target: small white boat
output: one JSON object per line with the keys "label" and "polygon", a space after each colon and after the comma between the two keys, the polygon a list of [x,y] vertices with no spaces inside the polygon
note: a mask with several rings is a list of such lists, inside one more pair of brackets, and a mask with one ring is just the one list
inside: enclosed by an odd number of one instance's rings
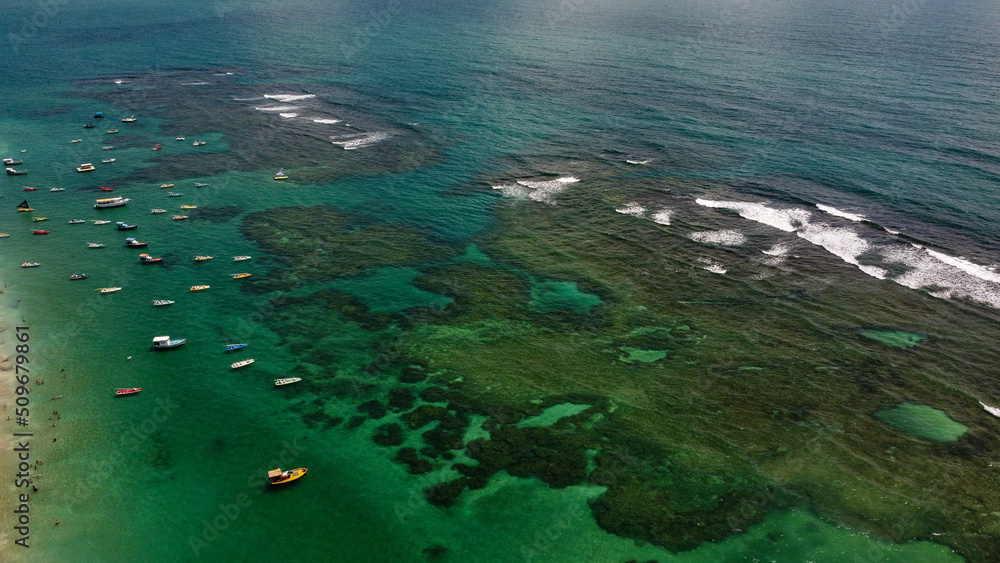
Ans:
{"label": "small white boat", "polygon": [[153,209],[152,208],[151,213],[155,214],[162,213],[166,213],[166,210],[164,209]]}
{"label": "small white boat", "polygon": [[50,192],[58,192],[65,191],[65,188],[56,187],[52,187],[51,189],[50,187]]}
{"label": "small white boat", "polygon": [[174,303],[174,301],[170,300],[154,300],[153,303],[154,306],[165,306],[170,305]]}
{"label": "small white boat", "polygon": [[71,140],[71,143],[77,143],[82,142],[82,139],[75,139]]}
{"label": "small white boat", "polygon": [[180,193],[169,192],[168,195],[168,197],[179,197],[183,195],[184,194]]}
{"label": "small white boat", "polygon": [[172,339],[168,336],[159,336],[153,338],[153,349],[162,349],[175,348],[185,344],[187,339]]}
{"label": "small white boat", "polygon": [[102,150],[110,150],[114,149],[114,146],[110,146],[110,145],[108,146],[102,146]]}
{"label": "small white boat", "polygon": [[102,248],[106,245],[99,243],[88,243],[88,247],[91,248]]}
{"label": "small white boat", "polygon": [[194,141],[193,144],[193,146],[202,146],[206,144],[206,142],[202,141]]}
{"label": "small white boat", "polygon": [[97,225],[101,225],[108,224],[112,221],[106,220],[93,220],[94,224]]}
{"label": "small white boat", "polygon": [[254,363],[255,359],[245,359],[247,360],[242,360],[234,363],[229,366],[233,369],[241,368]]}
{"label": "small white boat", "polygon": [[251,258],[251,256],[236,256],[235,258],[234,256],[234,261],[239,261],[250,260]]}
{"label": "small white boat", "polygon": [[116,158],[112,158],[108,159],[103,159],[102,162],[103,163],[105,164],[112,163],[116,162]]}
{"label": "small white boat", "polygon": [[103,294],[107,293],[111,293],[119,291],[123,288],[120,287],[107,287],[103,288],[99,288],[96,290]]}
{"label": "small white boat", "polygon": [[206,183],[202,183],[198,182],[200,183],[195,183],[195,187],[198,188],[205,187],[209,185]]}
{"label": "small white boat", "polygon": [[137,121],[137,118],[133,115],[131,115],[127,117],[122,119],[121,121],[127,123],[133,122]]}
{"label": "small white boat", "polygon": [[6,238],[10,236],[8,233],[0,233],[0,238]]}
{"label": "small white boat", "polygon": [[174,220],[184,220],[189,218],[189,216],[185,215],[175,215],[171,218]]}
{"label": "small white boat", "polygon": [[183,141],[186,139],[183,137],[178,137],[177,136],[176,141]]}
{"label": "small white boat", "polygon": [[36,267],[40,266],[40,263],[35,262],[33,263],[26,262],[22,264],[22,268],[27,268]]}
{"label": "small white boat", "polygon": [[281,386],[290,384],[295,383],[301,381],[301,378],[293,377],[295,378],[291,378],[275,379],[275,386]]}
{"label": "small white boat", "polygon": [[82,219],[72,219],[68,221],[68,224],[78,224],[85,223],[86,221]]}

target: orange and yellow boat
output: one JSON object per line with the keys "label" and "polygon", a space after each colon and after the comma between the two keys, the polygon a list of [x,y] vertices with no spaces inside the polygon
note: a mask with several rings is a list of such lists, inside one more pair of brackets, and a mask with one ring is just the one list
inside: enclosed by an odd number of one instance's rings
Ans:
{"label": "orange and yellow boat", "polygon": [[271,485],[277,485],[287,483],[298,479],[306,475],[308,468],[298,468],[282,472],[280,468],[278,469],[268,471],[268,480]]}
{"label": "orange and yellow boat", "polygon": [[206,290],[210,288],[210,286],[208,285],[195,285],[190,288],[191,291],[195,291]]}

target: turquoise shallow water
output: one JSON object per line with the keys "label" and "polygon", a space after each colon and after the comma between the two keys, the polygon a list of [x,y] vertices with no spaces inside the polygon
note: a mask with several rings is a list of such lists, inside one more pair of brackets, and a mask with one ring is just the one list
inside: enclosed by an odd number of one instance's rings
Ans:
{"label": "turquoise shallow water", "polygon": [[[986,2],[922,3],[902,13],[890,6],[694,3],[660,6],[649,3],[390,2],[383,4],[219,0],[155,6],[85,2],[30,6],[0,23],[8,69],[0,89],[0,155],[24,158],[29,176],[0,178],[0,253],[4,316],[32,326],[34,368],[46,381],[34,391],[42,475],[31,550],[24,560],[258,560],[693,560],[953,560],[949,548],[927,542],[895,545],[822,520],[806,510],[777,511],[745,532],[679,555],[600,530],[586,505],[604,491],[591,483],[559,489],[502,473],[446,510],[424,502],[421,490],[458,475],[440,460],[431,474],[413,475],[370,439],[381,420],[349,427],[360,403],[396,385],[372,369],[406,326],[367,324],[332,312],[323,326],[308,326],[273,300],[310,298],[319,289],[348,294],[375,316],[415,311],[432,316],[456,300],[417,283],[420,272],[465,258],[488,266],[489,258],[466,249],[494,227],[495,209],[507,196],[540,206],[556,202],[562,190],[606,190],[622,206],[619,221],[640,220],[625,204],[641,200],[646,221],[662,206],[677,210],[692,230],[715,229],[732,218],[746,234],[795,232],[786,248],[747,246],[752,255],[820,252],[824,276],[860,264],[903,286],[970,301],[988,317],[1000,301],[996,264],[998,144],[996,10]],[[436,251],[417,264],[379,265],[333,280],[309,280],[260,293],[247,285],[289,265],[240,231],[248,214],[324,204],[350,216],[348,231],[385,226],[418,230]],[[594,288],[571,280],[537,278],[530,289],[530,312],[588,314],[604,303]],[[90,224],[96,218],[140,223],[135,233],[165,265],[143,267],[112,226]],[[284,492],[263,492],[260,476],[275,464],[310,467],[309,477]],[[122,209],[94,211],[99,184],[133,200]],[[321,382],[318,387],[273,389],[272,379],[302,372]],[[149,340],[162,333],[190,339],[181,350],[152,353]],[[657,181],[682,178],[699,187],[676,198]],[[617,356],[626,351],[646,364],[645,349],[603,343]],[[76,174],[75,165],[116,157],[91,174]],[[943,256],[900,254],[912,243],[927,245]],[[198,205],[187,222],[169,220],[182,204]],[[113,389],[135,384],[143,394],[115,399]],[[253,357],[257,363],[238,372],[227,368],[233,360]],[[93,129],[81,129],[98,109],[109,115]],[[294,176],[288,184],[270,179],[282,165]],[[238,340],[251,346],[231,355],[222,346]],[[36,212],[12,210],[26,196]],[[124,290],[104,296],[93,289],[113,285]],[[66,281],[76,271],[92,275],[86,281]],[[161,297],[177,301],[171,307],[151,307]],[[132,125],[117,121],[132,112],[141,118]],[[251,280],[230,280],[239,271],[253,272]],[[36,269],[17,268],[24,260],[43,263]],[[691,260],[694,268],[725,267]],[[42,225],[51,235],[29,235]]]}

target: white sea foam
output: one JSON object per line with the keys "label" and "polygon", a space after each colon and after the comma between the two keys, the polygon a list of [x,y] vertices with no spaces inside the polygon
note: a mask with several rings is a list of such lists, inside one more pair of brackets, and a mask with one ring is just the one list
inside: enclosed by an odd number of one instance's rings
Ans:
{"label": "white sea foam", "polygon": [[1000,309],[1000,286],[995,279],[996,275],[975,264],[914,245],[894,245],[880,249],[886,262],[903,264],[908,267],[908,271],[893,280],[911,289],[924,289],[929,291],[931,295],[941,298],[966,298]]}
{"label": "white sea foam", "polygon": [[720,231],[709,231],[693,232],[688,235],[689,238],[697,242],[715,244],[725,246],[739,246],[745,243],[747,239],[743,234],[735,230],[722,230]]}
{"label": "white sea foam", "polygon": [[493,186],[493,189],[499,190],[506,196],[521,199],[528,199],[553,204],[555,203],[553,197],[568,188],[570,184],[579,182],[580,180],[574,177],[563,177],[555,180],[540,181],[524,180],[518,180],[513,184]]}
{"label": "white sea foam", "polygon": [[992,407],[980,401],[980,403],[984,408],[989,413],[996,417],[1000,417],[1000,408]]}
{"label": "white sea foam", "polygon": [[861,222],[866,220],[865,216],[842,211],[835,208],[834,207],[821,204],[816,204],[817,208],[829,214],[856,222]]}
{"label": "white sea foam", "polygon": [[265,94],[264,97],[270,99],[285,103],[297,101],[316,97],[312,94],[292,95],[294,94]]}
{"label": "white sea foam", "polygon": [[724,267],[718,264],[709,264],[711,265],[704,266],[703,270],[704,269],[710,272],[718,274],[724,274],[728,271]]}
{"label": "white sea foam", "polygon": [[811,213],[802,209],[792,208],[783,210],[770,208],[761,203],[705,200],[698,198],[695,202],[706,207],[727,209],[735,211],[744,218],[765,224],[786,232],[793,232],[807,223]]}
{"label": "white sea foam", "polygon": [[900,231],[889,229],[891,228],[885,227],[884,226],[884,230],[889,233],[895,235],[899,235],[900,233]]}
{"label": "white sea foam", "polygon": [[181,83],[180,85],[190,86],[194,86],[207,85],[212,84],[209,82],[203,81],[199,81],[197,82],[193,82]]}
{"label": "white sea foam", "polygon": [[637,217],[641,217],[646,213],[646,209],[639,204],[635,202],[631,202],[620,208],[616,208],[615,211],[619,213],[630,215]]}
{"label": "white sea foam", "polygon": [[657,223],[663,225],[670,225],[670,221],[673,211],[665,208],[655,213],[652,217],[652,220]]}
{"label": "white sea foam", "polygon": [[634,160],[628,159],[630,160],[626,160],[626,163],[633,165],[645,165],[652,161],[650,160],[652,159],[638,160]]}
{"label": "white sea foam", "polygon": [[928,249],[927,253],[940,261],[957,268],[971,275],[984,280],[996,283],[1000,283],[1000,276],[985,267],[970,262],[961,257],[957,258],[953,257]]}
{"label": "white sea foam", "polygon": [[857,257],[870,249],[870,244],[856,233],[848,229],[830,227],[823,224],[808,224],[798,231],[798,236],[824,248],[828,251],[853,265],[859,265]]}
{"label": "white sea foam", "polygon": [[346,150],[354,150],[366,147],[384,140],[390,136],[385,132],[369,132],[343,137],[331,137],[333,144],[342,146]]}
{"label": "white sea foam", "polygon": [[334,119],[320,118],[315,118],[311,120],[316,123],[325,124],[334,124],[339,123],[343,120]]}
{"label": "white sea foam", "polygon": [[255,109],[259,111],[272,112],[284,112],[299,109],[299,106],[285,105],[279,105],[277,106],[255,107]]}
{"label": "white sea foam", "polygon": [[297,113],[292,112],[288,113],[279,113],[280,116],[284,118],[294,118],[298,116],[299,114]]}
{"label": "white sea foam", "polygon": [[783,256],[787,254],[790,249],[788,245],[784,243],[778,243],[771,247],[770,249],[762,251],[765,254],[771,256]]}

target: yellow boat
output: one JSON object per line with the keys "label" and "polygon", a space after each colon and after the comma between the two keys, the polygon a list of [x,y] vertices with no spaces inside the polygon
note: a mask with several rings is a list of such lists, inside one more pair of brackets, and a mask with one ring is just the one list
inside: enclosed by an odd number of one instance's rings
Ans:
{"label": "yellow boat", "polygon": [[5,233],[0,233],[0,238],[6,238],[10,236],[9,234]]}
{"label": "yellow boat", "polygon": [[34,211],[34,209],[29,207],[25,207],[27,208],[18,208],[18,211],[21,212],[29,212]]}
{"label": "yellow boat", "polygon": [[210,256],[197,256],[193,259],[196,261],[203,261],[210,260],[214,257]]}
{"label": "yellow boat", "polygon": [[298,479],[306,475],[308,468],[299,468],[282,472],[280,468],[278,469],[268,471],[268,480],[271,485],[277,485],[287,483]]}
{"label": "yellow boat", "polygon": [[191,205],[183,205],[182,204],[181,209],[197,209],[197,206]]}
{"label": "yellow boat", "polygon": [[233,279],[240,279],[249,277],[252,275],[249,273],[238,273],[232,275]]}
{"label": "yellow boat", "polygon": [[172,183],[164,183],[166,184],[161,184],[160,188],[169,188],[174,187],[174,184]]}
{"label": "yellow boat", "polygon": [[211,287],[208,285],[195,285],[190,288],[191,291],[197,291],[209,289]]}
{"label": "yellow boat", "polygon": [[33,221],[35,222],[46,221],[50,219],[46,217],[45,217],[33,217]]}

